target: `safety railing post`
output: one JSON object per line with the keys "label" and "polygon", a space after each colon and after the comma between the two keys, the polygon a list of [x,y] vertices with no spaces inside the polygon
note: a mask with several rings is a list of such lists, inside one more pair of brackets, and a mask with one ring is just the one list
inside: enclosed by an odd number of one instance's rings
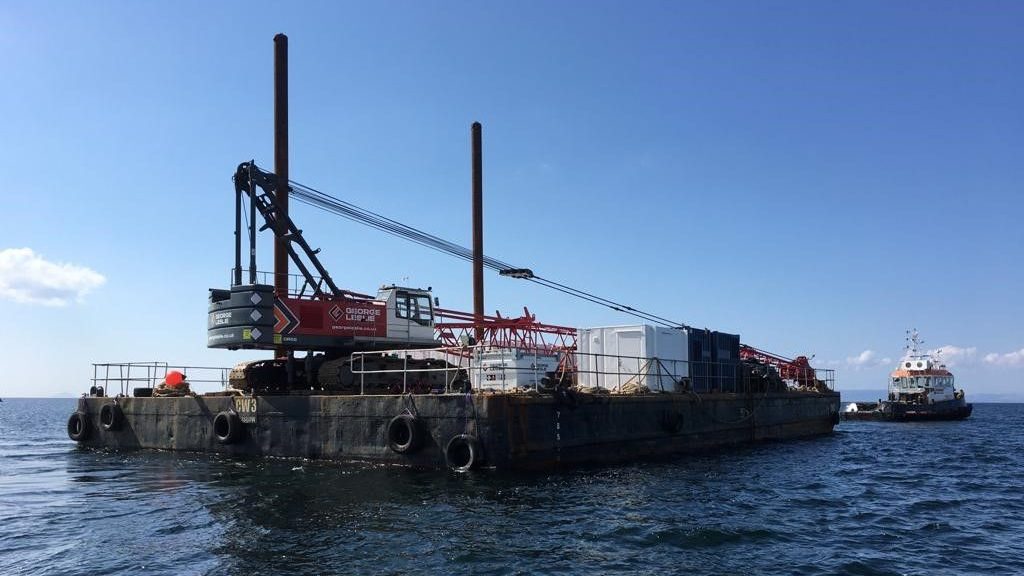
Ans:
{"label": "safety railing post", "polygon": [[[480,348],[475,346],[473,353],[478,359],[476,363],[476,368],[477,376],[476,380],[481,387],[484,380],[482,361],[479,358]],[[473,369],[471,363],[471,370]]]}
{"label": "safety railing post", "polygon": [[[444,380],[444,393],[449,393],[451,384],[457,376],[458,372],[454,372],[451,376],[448,372],[451,370],[446,370]],[[446,349],[444,359],[446,365],[451,366],[451,362],[449,360],[449,353]],[[461,366],[461,360],[459,360],[457,366]]]}
{"label": "safety railing post", "polygon": [[533,375],[534,387],[535,391],[539,391],[540,378],[538,378],[538,372],[537,368],[538,364],[538,357],[536,348],[534,348],[533,361],[532,367],[533,369]]}

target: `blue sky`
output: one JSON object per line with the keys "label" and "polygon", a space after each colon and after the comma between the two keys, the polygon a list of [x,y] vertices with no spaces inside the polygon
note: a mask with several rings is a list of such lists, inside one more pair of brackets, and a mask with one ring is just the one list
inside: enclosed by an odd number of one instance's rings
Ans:
{"label": "blue sky", "polygon": [[[748,344],[790,355],[814,354],[817,365],[839,369],[840,388],[880,388],[902,348],[905,328],[917,327],[931,347],[945,346],[960,383],[979,393],[1024,395],[1024,319],[1022,253],[1024,246],[1024,6],[1018,2],[526,2],[262,3],[13,2],[0,3],[0,110],[0,167],[6,190],[0,231],[0,313],[8,322],[0,341],[9,362],[0,396],[42,396],[83,390],[93,362],[160,359],[182,364],[231,365],[241,355],[205,349],[206,289],[227,286],[232,258],[232,170],[244,159],[272,167],[272,36],[281,31],[290,37],[292,178],[454,241],[469,245],[469,125],[480,120],[484,127],[486,253],[555,279],[699,326],[741,333]],[[340,285],[364,293],[387,281],[432,287],[445,308],[471,309],[471,271],[465,263],[301,207],[292,213]],[[630,323],[631,318],[527,284],[487,275],[487,308],[515,315],[525,304],[544,322],[581,326]],[[26,300],[68,299],[61,307]]]}

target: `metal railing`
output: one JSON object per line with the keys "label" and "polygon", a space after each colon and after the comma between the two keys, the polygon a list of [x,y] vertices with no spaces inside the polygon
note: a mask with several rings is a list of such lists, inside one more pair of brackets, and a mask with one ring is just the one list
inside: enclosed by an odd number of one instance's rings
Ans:
{"label": "metal railing", "polygon": [[134,388],[154,388],[159,385],[170,371],[180,371],[190,385],[203,384],[217,384],[223,389],[227,389],[231,368],[174,365],[166,362],[126,362],[122,363],[93,363],[92,392],[97,392],[96,387],[102,387],[102,395],[110,395],[113,391],[112,386],[116,386],[122,396],[131,396]]}
{"label": "metal railing", "polygon": [[[587,353],[505,348],[480,345],[472,347],[450,347],[352,353],[349,367],[359,394],[374,393],[459,393],[471,390],[510,392],[564,387],[599,393],[743,393],[782,392],[794,390],[822,391],[835,389],[834,370],[814,369],[783,380],[774,368],[762,364],[697,362],[683,360]],[[111,394],[116,390],[123,396],[133,395],[133,387],[156,388],[173,369],[181,372],[190,385],[214,384],[224,391],[228,388],[231,368],[173,365],[166,362],[93,363],[92,393]]]}
{"label": "metal railing", "polygon": [[[436,349],[417,349],[377,352],[356,352],[351,355],[350,370],[358,380],[359,394],[365,394],[368,388],[375,390],[385,388],[388,392],[405,394],[411,391],[423,391],[425,382],[429,387],[429,391],[448,393],[465,391],[468,387],[464,385],[470,370],[469,357],[464,354],[464,349],[438,348]],[[423,365],[428,360],[438,363],[435,365]],[[371,368],[367,369],[367,360],[371,362]],[[432,384],[440,384],[436,389]],[[386,366],[374,368],[375,363],[379,366]]]}
{"label": "metal railing", "polygon": [[[498,348],[486,346],[363,352],[352,353],[350,367],[361,395],[369,389],[378,390],[385,389],[390,393],[463,391],[467,382],[474,391],[521,391],[564,386],[601,393],[737,393],[782,392],[795,390],[822,391],[835,389],[835,371],[825,369],[809,369],[801,373],[788,374],[784,380],[772,366],[747,362],[696,362],[684,360],[588,353]],[[507,357],[503,359],[496,351],[506,351]],[[423,365],[428,358],[435,363],[430,366]]]}
{"label": "metal railing", "polygon": [[[288,297],[299,299],[308,299],[313,298],[317,288],[325,292],[329,293],[330,291],[323,278],[316,276],[311,276],[317,285],[315,287],[310,284],[302,274],[288,274]],[[257,270],[256,273],[257,283],[272,286],[274,285],[275,273],[271,271]],[[249,268],[242,268],[243,281],[248,282],[249,276]],[[229,270],[231,281],[233,282],[235,269],[233,267]]]}

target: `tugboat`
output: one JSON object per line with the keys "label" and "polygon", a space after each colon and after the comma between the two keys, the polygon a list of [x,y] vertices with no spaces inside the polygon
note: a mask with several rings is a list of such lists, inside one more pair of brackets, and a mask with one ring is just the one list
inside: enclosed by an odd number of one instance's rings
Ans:
{"label": "tugboat", "polygon": [[973,406],[965,401],[964,390],[954,388],[954,376],[936,354],[919,352],[920,339],[917,330],[908,331],[908,341],[906,353],[895,370],[890,375],[888,387],[888,400],[868,403],[858,402],[849,404],[842,413],[843,420],[916,421],[949,420],[960,420],[968,418],[972,414]]}

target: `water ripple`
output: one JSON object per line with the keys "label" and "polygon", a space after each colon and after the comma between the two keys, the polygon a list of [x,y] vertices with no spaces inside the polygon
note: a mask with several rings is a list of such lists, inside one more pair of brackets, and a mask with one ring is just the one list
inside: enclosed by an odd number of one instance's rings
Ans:
{"label": "water ripple", "polygon": [[1024,574],[1019,535],[1024,532],[1024,454],[1020,451],[1024,405],[978,405],[971,421],[922,425],[846,422],[827,438],[763,445],[675,460],[582,469],[552,474],[454,474],[287,460],[242,460],[162,452],[116,453],[79,450],[64,437],[64,423],[74,401],[9,400],[0,406],[0,574],[355,574],[460,573],[487,574],[901,574]]}

